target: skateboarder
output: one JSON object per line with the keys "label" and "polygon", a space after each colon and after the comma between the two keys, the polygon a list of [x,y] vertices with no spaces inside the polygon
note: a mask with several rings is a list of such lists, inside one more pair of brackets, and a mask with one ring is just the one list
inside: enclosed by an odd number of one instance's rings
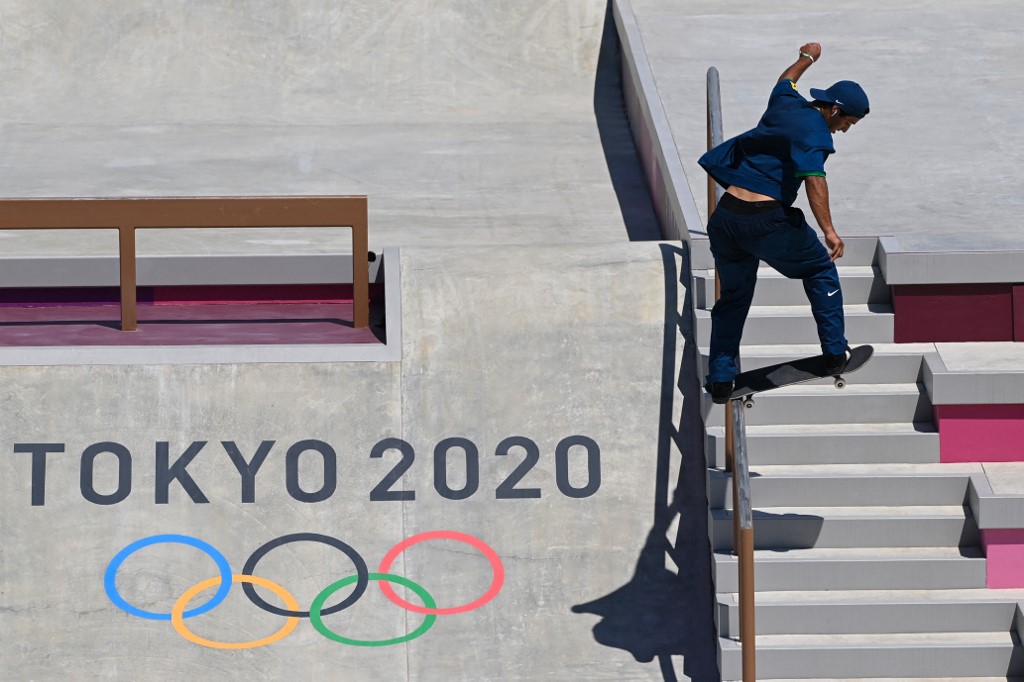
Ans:
{"label": "skateboarder", "polygon": [[[786,277],[802,280],[818,329],[819,339],[829,370],[838,375],[848,360],[841,288],[834,260],[843,256],[844,244],[832,222],[824,164],[833,151],[832,134],[847,131],[870,111],[865,91],[853,81],[840,81],[825,90],[809,89],[814,101],[808,101],[796,90],[799,77],[822,56],[819,43],[807,43],[800,48],[798,59],[783,72],[770,95],[766,110],[756,127],[713,148],[700,158],[699,163],[726,192],[708,222],[709,241],[721,283],[721,296],[713,308],[709,370],[705,386],[716,403],[726,403],[733,387],[742,332],[754,292],[759,260],[763,260]],[[800,209],[791,207],[802,183],[806,185],[809,203],[828,247],[823,246]]]}

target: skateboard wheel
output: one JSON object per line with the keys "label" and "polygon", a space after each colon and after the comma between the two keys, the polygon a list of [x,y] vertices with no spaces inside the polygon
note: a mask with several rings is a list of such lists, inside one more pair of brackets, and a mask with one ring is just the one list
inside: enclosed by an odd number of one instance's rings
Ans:
{"label": "skateboard wheel", "polygon": [[846,380],[841,377],[836,377],[834,384],[837,389],[843,389],[846,385]]}
{"label": "skateboard wheel", "polygon": [[753,398],[746,398],[743,403],[745,408],[750,409],[752,409],[755,405]]}

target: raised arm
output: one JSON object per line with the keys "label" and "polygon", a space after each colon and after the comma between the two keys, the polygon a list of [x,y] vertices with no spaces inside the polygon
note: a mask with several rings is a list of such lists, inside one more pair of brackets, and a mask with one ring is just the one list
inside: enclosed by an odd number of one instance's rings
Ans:
{"label": "raised arm", "polygon": [[819,43],[806,43],[800,48],[797,60],[782,73],[778,80],[791,80],[795,83],[811,65],[819,60],[821,55],[821,47]]}

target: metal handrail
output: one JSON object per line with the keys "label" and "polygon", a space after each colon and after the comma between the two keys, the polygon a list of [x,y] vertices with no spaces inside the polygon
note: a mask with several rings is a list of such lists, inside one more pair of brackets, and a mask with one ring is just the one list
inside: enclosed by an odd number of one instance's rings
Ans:
{"label": "metal handrail", "polygon": [[742,651],[743,682],[756,682],[756,643],[755,610],[753,509],[751,502],[749,470],[746,443],[745,407],[741,399],[731,400],[735,456],[733,475],[734,505],[733,512],[734,520],[738,521],[738,530],[734,536],[734,547],[738,548],[738,567],[740,626],[740,639]]}
{"label": "metal handrail", "polygon": [[353,267],[353,324],[357,329],[369,326],[369,287],[367,198],[363,196],[295,196],[291,197],[206,197],[60,198],[0,199],[0,229],[117,229],[119,236],[119,276],[121,331],[135,331],[137,326],[136,230],[154,228],[242,228],[351,227]]}
{"label": "metal handrail", "polygon": [[[723,131],[719,71],[713,66],[708,69],[706,78],[707,82],[707,144],[709,149],[719,145],[724,141]],[[720,186],[709,176],[708,181],[708,218],[710,216],[724,192]]]}
{"label": "metal handrail", "polygon": [[[723,142],[723,133],[719,71],[712,65],[707,71],[706,78],[707,106],[707,149],[709,150]],[[734,457],[732,432],[731,403],[727,403],[725,424],[726,472],[732,471]],[[709,174],[707,180],[708,221],[716,209],[722,194],[721,188]],[[720,281],[718,272],[716,267],[715,274],[715,301],[720,297]],[[734,520],[734,539],[739,532]],[[734,506],[736,501],[734,493]]]}
{"label": "metal handrail", "polygon": [[[748,462],[746,452],[745,409],[741,400],[731,400],[725,406],[725,423],[726,471],[732,472],[733,522],[733,549],[738,558],[740,614],[740,641],[742,650],[743,682],[756,682],[756,635],[754,607],[754,537]],[[707,70],[707,145],[709,150],[724,141],[722,118],[719,71],[713,66]],[[707,194],[709,220],[724,192],[714,179],[708,176]],[[715,274],[715,300],[720,297],[720,283],[717,268]]]}

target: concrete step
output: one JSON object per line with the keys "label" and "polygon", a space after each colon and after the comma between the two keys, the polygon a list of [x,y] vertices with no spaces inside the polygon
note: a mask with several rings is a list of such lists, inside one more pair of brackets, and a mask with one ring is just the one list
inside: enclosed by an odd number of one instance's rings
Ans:
{"label": "concrete step", "polygon": [[[919,633],[867,635],[766,635],[756,637],[757,679],[816,679],[842,677],[914,677],[1003,676],[1024,674],[1024,652],[1017,637],[1009,631],[988,632]],[[721,640],[721,671],[723,679],[739,679],[742,675],[741,647],[737,641]]]}
{"label": "concrete step", "polygon": [[[763,465],[867,464],[882,463],[939,463],[939,439],[931,421],[923,423],[861,424],[841,424],[747,425],[748,459],[752,467]],[[725,467],[725,428],[721,425],[707,428],[706,455],[709,466],[721,469]],[[724,411],[713,407],[713,411]]]}
{"label": "concrete step", "polygon": [[[825,548],[782,550],[755,550],[755,583],[757,591],[830,590],[966,589],[984,587],[986,583],[985,559],[978,548],[932,547],[910,548]],[[725,551],[715,551],[713,559],[714,578],[717,592],[738,592],[738,559]]]}
{"label": "concrete step", "polygon": [[[838,268],[842,289],[845,304],[890,303],[891,299],[890,288],[886,285],[879,269],[873,266],[846,266]],[[758,269],[758,278],[753,301],[754,306],[774,306],[805,305],[807,300],[801,280],[788,279],[770,267],[763,266]],[[710,310],[715,300],[715,271],[711,270],[698,270],[694,272],[695,291],[695,304],[697,308]]]}
{"label": "concrete step", "polygon": [[[818,677],[814,678],[815,682],[867,682],[868,679],[872,682],[1024,682],[1024,677],[1000,675],[996,677]],[[775,678],[773,682],[798,682],[798,678]],[[799,682],[806,682],[807,678],[805,678]],[[731,679],[725,682],[733,682]]]}
{"label": "concrete step", "polygon": [[[915,383],[920,380],[924,353],[934,351],[934,346],[921,344],[874,344],[874,353],[869,363],[848,376],[849,380],[858,383]],[[743,372],[779,363],[821,354],[820,344],[799,344],[795,345],[741,345],[740,366]],[[701,378],[707,375],[708,367],[709,347],[700,348],[702,366]],[[807,382],[812,385],[833,385],[832,377]]]}
{"label": "concrete step", "polygon": [[[845,248],[843,257],[840,262],[839,268],[853,266],[869,266],[878,263],[878,237],[844,237]],[[709,269],[714,267],[709,241],[705,238],[690,240],[691,260],[695,269]]]}
{"label": "concrete step", "polygon": [[[756,630],[761,635],[790,634],[873,634],[911,632],[982,632],[1009,631],[1012,627],[1017,602],[1024,597],[1023,590],[1002,590],[974,589],[970,590],[947,590],[899,591],[761,592],[755,596]],[[739,636],[739,594],[719,594],[717,604],[720,635],[726,638]]]}
{"label": "concrete step", "polygon": [[[974,518],[962,506],[839,507],[777,507],[757,508],[754,512],[754,549],[779,550],[819,548],[892,547],[937,547],[978,546],[979,534]],[[727,509],[713,509],[712,514],[712,545],[714,550],[728,551],[733,548],[733,512]]]}
{"label": "concrete step", "polygon": [[[751,466],[750,496],[756,509],[792,506],[817,507],[883,507],[900,505],[917,506],[962,506],[966,501],[970,474],[959,470],[944,471],[939,467],[887,467],[883,465],[856,467],[828,466],[768,466]],[[711,509],[730,509],[732,505],[732,473],[719,469],[708,471],[708,498]]]}
{"label": "concrete step", "polygon": [[[917,384],[858,384],[851,381],[841,390],[831,385],[798,384],[755,395],[755,407],[746,410],[746,425],[751,426],[757,425],[810,424],[869,424],[929,422],[932,418],[932,407],[923,388]],[[710,394],[704,393],[706,427],[722,426],[724,422],[725,406],[711,403]]]}
{"label": "concrete step", "polygon": [[[797,344],[813,343],[818,340],[816,325],[809,305],[793,305],[789,306],[759,306],[751,308],[744,327],[743,342],[750,345]],[[894,338],[893,309],[889,304],[844,305],[847,339],[852,346],[867,343],[892,343]],[[707,310],[695,309],[695,315],[697,323],[696,336],[698,347],[710,347],[711,329],[711,313]]]}

